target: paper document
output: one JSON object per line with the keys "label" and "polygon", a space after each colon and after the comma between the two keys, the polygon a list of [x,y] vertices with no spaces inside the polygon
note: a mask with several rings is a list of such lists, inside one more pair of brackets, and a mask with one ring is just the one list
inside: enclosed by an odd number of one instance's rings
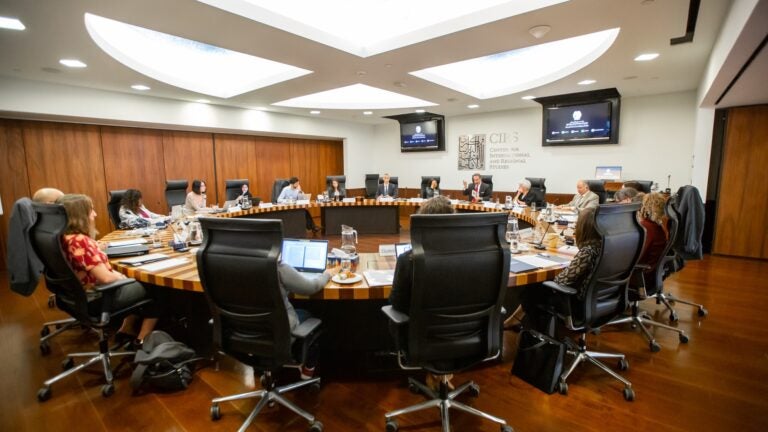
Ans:
{"label": "paper document", "polygon": [[383,257],[395,256],[396,252],[395,245],[393,244],[381,244],[383,245],[379,245],[379,255]]}
{"label": "paper document", "polygon": [[538,268],[538,267],[519,261],[515,258],[512,258],[510,262],[510,272],[515,273],[519,273],[534,270]]}
{"label": "paper document", "polygon": [[188,263],[190,259],[182,258],[174,258],[142,266],[141,269],[150,272],[154,272],[177,266]]}
{"label": "paper document", "polygon": [[372,287],[377,286],[383,286],[392,285],[394,276],[394,270],[367,270],[363,272],[368,285]]}
{"label": "paper document", "polygon": [[515,257],[515,259],[519,261],[530,265],[539,268],[544,268],[560,266],[562,264],[542,257],[537,255],[522,255],[524,256]]}
{"label": "paper document", "polygon": [[119,263],[124,264],[130,265],[137,266],[145,264],[152,262],[163,260],[169,258],[169,256],[164,254],[158,253],[153,254],[144,255],[136,257],[120,260]]}
{"label": "paper document", "polygon": [[132,245],[142,244],[146,244],[147,240],[143,238],[136,238],[134,239],[115,241],[109,242],[108,245],[110,247],[118,247]]}

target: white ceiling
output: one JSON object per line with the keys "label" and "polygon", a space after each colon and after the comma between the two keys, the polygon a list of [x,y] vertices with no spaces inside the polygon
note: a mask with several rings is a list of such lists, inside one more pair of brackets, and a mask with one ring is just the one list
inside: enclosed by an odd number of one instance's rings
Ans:
{"label": "white ceiling", "polygon": [[[363,58],[191,0],[77,0],[55,1],[4,0],[0,4],[0,16],[18,17],[28,28],[24,31],[0,30],[0,75],[128,93],[190,101],[205,98],[216,104],[247,108],[265,107],[269,110],[309,116],[309,110],[270,106],[279,101],[360,83],[436,103],[429,111],[450,116],[536,106],[536,102],[519,99],[524,95],[545,96],[614,87],[625,97],[693,90],[699,86],[710,53],[731,2],[727,0],[706,0],[702,2],[693,43],[670,46],[669,39],[684,35],[689,0],[573,0],[543,9]],[[86,12],[154,30],[311,70],[311,74],[227,99],[213,98],[150,79],[114,60],[93,42],[85,29],[83,17]],[[619,37],[603,56],[577,72],[546,85],[511,95],[480,100],[409,75],[412,71],[608,29],[621,27]],[[322,117],[372,123],[384,121],[379,117],[410,112],[410,109],[375,110],[374,116],[364,116],[360,110],[323,110]],[[68,69],[57,62],[63,58],[78,58],[89,65],[84,69]],[[541,39],[535,39],[527,30],[536,25],[548,25],[552,30]],[[661,57],[651,62],[634,62],[633,58],[643,52],[659,52]],[[133,91],[129,86],[140,83],[152,87],[148,92]],[[593,86],[580,86],[575,84],[584,79],[598,80]],[[471,111],[466,105],[476,103],[481,107]]]}

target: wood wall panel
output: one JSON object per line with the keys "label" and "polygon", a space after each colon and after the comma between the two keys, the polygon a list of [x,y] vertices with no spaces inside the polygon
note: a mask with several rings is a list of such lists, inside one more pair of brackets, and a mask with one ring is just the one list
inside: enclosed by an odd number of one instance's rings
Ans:
{"label": "wood wall panel", "polygon": [[254,137],[237,135],[217,135],[215,137],[215,166],[217,177],[216,183],[209,183],[209,190],[216,190],[219,198],[218,204],[222,206],[226,198],[225,189],[225,181],[235,179],[249,179],[251,195],[264,198],[264,195],[260,195],[260,186],[257,181],[257,159],[259,158]]}
{"label": "wood wall panel", "polygon": [[21,126],[18,121],[0,119],[0,197],[2,201],[3,214],[0,218],[0,269],[7,269],[7,258],[6,254],[8,226],[13,205],[15,201],[25,196],[31,196],[32,192],[30,191],[26,166],[26,157],[23,143]]}
{"label": "wood wall panel", "polygon": [[107,190],[136,189],[141,191],[144,204],[149,209],[154,212],[163,214],[167,213],[167,205],[164,193],[165,183],[163,140],[162,131],[132,128],[110,127],[101,127],[101,135],[106,185]]}
{"label": "wood wall panel", "polygon": [[294,175],[291,171],[291,167],[290,140],[282,138],[262,137],[254,137],[256,149],[258,156],[256,163],[257,181],[258,189],[254,196],[260,196],[263,200],[268,201],[271,199],[271,192],[275,179],[280,178],[289,178]]}
{"label": "wood wall panel", "polygon": [[112,230],[107,211],[107,189],[104,174],[104,166],[99,129],[100,126],[44,122],[23,121],[22,126],[24,143],[27,159],[27,168],[29,179],[29,189],[33,191],[43,187],[55,187],[67,193],[81,193],[92,197],[98,216],[96,220],[97,230],[103,234]]}
{"label": "wood wall panel", "polygon": [[[343,174],[343,155],[341,142],[335,141],[294,139],[291,143],[291,171],[301,179],[302,189],[314,196],[326,189],[325,182],[326,176]],[[311,160],[315,163],[307,163]]]}
{"label": "wood wall panel", "polygon": [[[163,131],[163,144],[165,171],[165,180],[187,179],[191,191],[191,184],[194,179],[204,179],[213,186],[215,179],[215,174],[213,144],[213,134],[207,133],[172,131]],[[212,188],[209,192],[214,199],[216,189]],[[163,191],[165,184],[163,182]]]}
{"label": "wood wall panel", "polygon": [[713,252],[719,254],[768,259],[768,232],[765,228],[768,224],[768,213],[765,206],[768,201],[768,184],[765,180],[765,172],[768,165],[768,146],[765,141],[768,136],[768,105],[754,106],[729,109],[723,153],[720,183],[716,214],[715,233]]}

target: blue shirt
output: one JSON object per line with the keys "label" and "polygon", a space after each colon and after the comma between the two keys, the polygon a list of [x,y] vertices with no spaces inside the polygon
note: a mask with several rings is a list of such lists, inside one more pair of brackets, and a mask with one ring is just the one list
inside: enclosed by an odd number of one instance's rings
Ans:
{"label": "blue shirt", "polygon": [[291,200],[295,201],[299,199],[299,195],[301,192],[299,188],[295,189],[290,186],[284,187],[280,194],[278,198],[278,203],[282,203]]}

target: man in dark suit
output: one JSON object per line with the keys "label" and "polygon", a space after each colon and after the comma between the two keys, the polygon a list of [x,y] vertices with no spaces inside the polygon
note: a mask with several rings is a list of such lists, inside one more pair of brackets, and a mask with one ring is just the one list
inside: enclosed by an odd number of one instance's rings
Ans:
{"label": "man in dark suit", "polygon": [[382,183],[378,185],[376,196],[377,199],[384,197],[388,197],[397,198],[398,194],[398,189],[396,184],[390,183],[390,178],[389,174],[385,173],[382,178],[383,179]]}
{"label": "man in dark suit", "polygon": [[466,181],[463,181],[463,185],[465,189],[463,192],[463,195],[469,196],[471,202],[476,202],[487,201],[491,199],[490,186],[484,183],[482,183],[480,173],[475,173],[472,177],[473,184],[469,186]]}

